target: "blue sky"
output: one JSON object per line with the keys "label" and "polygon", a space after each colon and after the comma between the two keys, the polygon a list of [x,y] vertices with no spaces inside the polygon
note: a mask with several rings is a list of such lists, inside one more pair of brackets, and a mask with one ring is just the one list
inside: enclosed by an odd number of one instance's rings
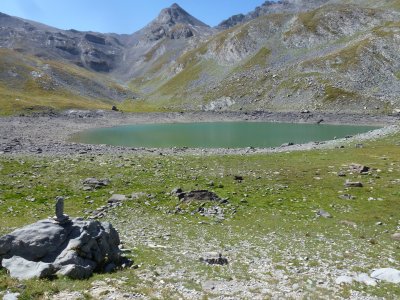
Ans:
{"label": "blue sky", "polygon": [[191,14],[202,21],[211,26],[215,26],[221,21],[235,14],[242,13],[247,13],[263,3],[265,0],[149,0],[0,0],[0,12],[39,22],[62,29],[90,30],[99,32],[132,33],[143,27],[158,15],[159,11],[163,8],[168,7],[175,2]]}

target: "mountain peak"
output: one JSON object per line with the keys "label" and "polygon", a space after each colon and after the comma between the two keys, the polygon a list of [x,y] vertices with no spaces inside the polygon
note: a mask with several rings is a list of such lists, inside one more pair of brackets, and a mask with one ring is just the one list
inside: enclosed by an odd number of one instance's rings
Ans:
{"label": "mountain peak", "polygon": [[172,9],[182,9],[177,3],[173,3],[170,7]]}
{"label": "mountain peak", "polygon": [[162,10],[159,15],[152,23],[156,23],[160,25],[164,25],[173,26],[177,24],[183,24],[204,27],[204,26],[208,27],[209,26],[194,17],[187,12],[176,3],[173,3],[171,6]]}

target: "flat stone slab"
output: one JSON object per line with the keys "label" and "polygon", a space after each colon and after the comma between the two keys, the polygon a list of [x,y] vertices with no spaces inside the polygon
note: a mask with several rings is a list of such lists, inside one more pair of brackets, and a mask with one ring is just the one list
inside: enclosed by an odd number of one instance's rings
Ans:
{"label": "flat stone slab", "polygon": [[346,186],[344,187],[350,187],[354,188],[359,187],[359,188],[363,187],[363,184],[360,182],[356,182],[346,181],[344,185]]}
{"label": "flat stone slab", "polygon": [[380,268],[382,269],[378,269],[371,273],[371,277],[376,279],[392,283],[400,283],[400,270],[395,269],[391,268]]}
{"label": "flat stone slab", "polygon": [[11,277],[15,278],[19,280],[26,280],[34,278],[46,278],[50,277],[55,274],[55,269],[52,264],[41,262],[35,262],[29,261],[21,257],[15,256],[9,259],[4,259],[2,262],[2,266],[7,269]]}

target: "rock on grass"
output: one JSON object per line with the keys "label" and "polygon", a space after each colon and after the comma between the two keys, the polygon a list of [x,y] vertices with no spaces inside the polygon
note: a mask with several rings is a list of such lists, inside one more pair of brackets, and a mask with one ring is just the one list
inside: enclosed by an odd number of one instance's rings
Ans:
{"label": "rock on grass", "polygon": [[212,265],[227,265],[228,263],[228,259],[222,256],[222,254],[217,252],[207,252],[202,255],[199,260],[202,262]]}

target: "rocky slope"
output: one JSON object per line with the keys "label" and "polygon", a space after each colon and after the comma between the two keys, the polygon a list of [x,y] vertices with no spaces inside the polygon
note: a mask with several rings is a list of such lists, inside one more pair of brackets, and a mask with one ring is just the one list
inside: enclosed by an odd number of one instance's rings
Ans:
{"label": "rocky slope", "polygon": [[272,13],[259,17],[216,34],[198,47],[188,52],[176,62],[175,69],[180,71],[177,75],[167,82],[152,95],[152,99],[165,99],[163,104],[174,99],[175,108],[201,109],[258,110],[310,110],[388,112],[396,111],[400,106],[399,90],[400,86],[399,44],[400,17],[398,4],[394,2],[386,2],[380,6],[367,4],[346,4],[334,2],[299,12],[288,12]]}
{"label": "rocky slope", "polygon": [[400,36],[400,7],[397,1],[387,0],[375,1],[307,0],[285,0],[276,2],[268,1],[248,14],[233,16],[215,28],[211,28],[175,4],[161,11],[158,17],[142,29],[131,35],[105,34],[72,30],[61,30],[33,22],[0,14],[0,79],[1,108],[10,107],[108,107],[117,101],[124,101],[123,108],[137,110],[144,108],[158,110],[299,110],[391,112],[400,108],[400,51],[398,47]]}

